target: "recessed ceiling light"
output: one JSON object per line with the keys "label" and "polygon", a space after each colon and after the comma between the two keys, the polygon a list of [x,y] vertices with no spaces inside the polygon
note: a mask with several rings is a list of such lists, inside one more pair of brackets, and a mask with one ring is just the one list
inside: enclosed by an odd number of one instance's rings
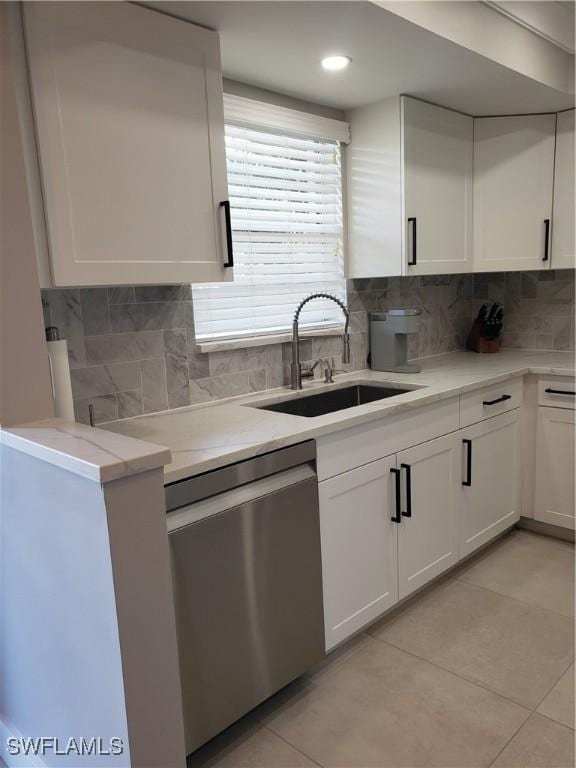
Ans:
{"label": "recessed ceiling light", "polygon": [[334,71],[342,70],[346,68],[352,61],[350,57],[342,55],[334,55],[323,58],[321,62],[322,66],[325,70]]}

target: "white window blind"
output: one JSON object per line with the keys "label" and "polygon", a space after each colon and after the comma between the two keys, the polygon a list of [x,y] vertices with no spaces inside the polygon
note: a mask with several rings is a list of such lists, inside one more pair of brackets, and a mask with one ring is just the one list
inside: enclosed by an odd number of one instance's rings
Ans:
{"label": "white window blind", "polygon": [[[312,292],[325,291],[345,300],[343,249],[342,196],[340,142],[297,134],[236,124],[226,124],[226,152],[234,250],[234,283],[193,284],[193,298],[196,339],[206,340],[279,333],[290,329],[295,309],[300,301]],[[307,305],[301,316],[301,328],[311,328],[342,323],[341,311],[333,302],[317,300]]]}

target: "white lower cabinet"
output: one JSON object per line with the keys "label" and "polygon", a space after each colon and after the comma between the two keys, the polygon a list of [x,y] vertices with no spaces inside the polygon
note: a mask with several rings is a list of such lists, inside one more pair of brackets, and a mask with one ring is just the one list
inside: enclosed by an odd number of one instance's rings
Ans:
{"label": "white lower cabinet", "polygon": [[[321,481],[319,489],[326,646],[329,651],[379,617],[398,602],[513,525],[520,516],[521,478],[520,407],[506,412],[346,471]],[[550,461],[558,464],[558,472],[568,476],[568,462],[574,462],[573,442],[571,455],[566,444],[570,437],[558,429],[545,431],[549,442],[554,436],[554,448],[550,449]],[[318,442],[319,466],[324,461],[334,447],[335,440],[324,443]],[[556,497],[558,509],[573,508],[574,498]],[[355,455],[344,437],[338,441],[339,450],[349,457]],[[561,463],[556,453],[566,453],[566,463]],[[562,423],[564,416],[551,418]],[[542,407],[541,411],[560,411]]]}
{"label": "white lower cabinet", "polygon": [[536,449],[535,506],[535,519],[544,522],[572,529],[575,527],[575,457],[576,411],[571,409],[538,406]]}
{"label": "white lower cabinet", "polygon": [[518,520],[520,515],[521,483],[521,454],[519,409],[487,419],[460,431],[463,457],[462,476],[462,497],[460,523],[460,557],[466,556],[504,531]]}
{"label": "white lower cabinet", "polygon": [[458,523],[460,488],[460,445],[458,433],[453,433],[338,475],[319,483],[326,646],[327,651],[377,618],[396,603],[458,561]]}
{"label": "white lower cabinet", "polygon": [[319,483],[326,649],[329,650],[382,614],[398,600],[397,540],[398,526],[391,520],[395,509],[394,491],[395,485],[392,470],[396,468],[396,457],[392,456],[368,464]]}
{"label": "white lower cabinet", "polygon": [[456,564],[459,558],[459,509],[461,493],[461,474],[460,470],[461,454],[458,433],[444,436],[399,453],[396,460],[403,480],[402,503],[402,521],[398,526],[398,568],[399,598],[402,599],[448,568]]}

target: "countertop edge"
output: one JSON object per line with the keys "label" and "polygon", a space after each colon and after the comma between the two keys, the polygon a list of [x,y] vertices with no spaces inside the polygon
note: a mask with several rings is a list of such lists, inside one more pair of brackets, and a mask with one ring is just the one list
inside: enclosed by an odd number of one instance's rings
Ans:
{"label": "countertop edge", "polygon": [[[400,401],[378,401],[362,407],[362,412],[341,412],[336,419],[319,423],[303,422],[298,429],[287,428],[285,432],[261,440],[251,440],[245,445],[194,460],[195,450],[172,448],[117,432],[55,418],[0,428],[0,443],[94,482],[105,483],[164,466],[164,483],[168,484],[309,439],[319,438],[358,426],[370,421],[406,412],[455,397],[474,390],[528,374],[539,375],[574,376],[574,368],[530,361],[527,365],[516,364],[503,371],[480,373],[474,381],[455,383],[451,386],[427,386],[425,391],[415,390],[413,397]],[[257,402],[284,398],[289,393],[276,391],[267,393],[263,392],[248,398],[234,398],[236,406],[243,407]],[[181,458],[190,453],[190,460],[171,470],[169,466],[173,455]],[[363,377],[360,371],[349,375]]]}
{"label": "countertop edge", "polygon": [[[166,485],[208,472],[223,466],[245,460],[264,453],[295,444],[304,440],[318,438],[355,427],[377,418],[383,418],[406,411],[428,406],[435,402],[444,401],[481,388],[526,375],[547,375],[574,376],[575,371],[570,368],[546,365],[527,365],[492,374],[487,374],[477,381],[457,384],[453,387],[439,391],[431,387],[429,393],[423,393],[416,399],[408,401],[391,403],[384,401],[372,402],[370,411],[345,417],[339,421],[328,424],[303,426],[300,432],[268,440],[228,452],[222,456],[214,456],[197,462],[193,462],[188,466],[165,470],[164,481]],[[273,399],[273,395],[266,396],[266,393],[259,393],[261,400]],[[172,449],[174,454],[185,454],[192,451]],[[361,372],[355,372],[356,376],[361,378]]]}
{"label": "countertop edge", "polygon": [[60,419],[48,419],[39,421],[0,428],[0,443],[8,447],[53,465],[94,482],[105,483],[164,466],[170,463],[172,455],[170,449],[135,438]]}

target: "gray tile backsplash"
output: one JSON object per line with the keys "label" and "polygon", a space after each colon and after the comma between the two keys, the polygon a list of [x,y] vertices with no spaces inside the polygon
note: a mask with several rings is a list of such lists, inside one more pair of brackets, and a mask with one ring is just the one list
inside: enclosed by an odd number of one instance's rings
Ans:
{"label": "gray tile backsplash", "polygon": [[[288,380],[291,349],[288,343],[202,354],[195,351],[193,317],[190,285],[177,285],[43,290],[42,297],[46,325],[55,325],[68,341],[76,418],[88,422],[88,405],[93,403],[96,422],[101,422],[283,386]],[[396,307],[420,307],[422,311],[421,333],[410,339],[410,357],[422,357],[462,349],[473,317],[483,301],[499,301],[505,306],[504,346],[537,349],[574,349],[574,269],[555,272],[533,272],[348,280],[348,303],[351,313],[351,371],[365,368],[368,349],[366,312]],[[340,338],[321,336],[307,339],[301,344],[301,357],[304,362],[323,357],[334,357],[337,367],[342,367]]]}
{"label": "gray tile backsplash", "polygon": [[575,350],[575,270],[560,270],[545,272],[520,272],[479,275],[474,276],[474,289],[475,309],[487,298],[501,302],[505,309],[505,319],[503,333],[503,346],[511,348],[550,350]]}

